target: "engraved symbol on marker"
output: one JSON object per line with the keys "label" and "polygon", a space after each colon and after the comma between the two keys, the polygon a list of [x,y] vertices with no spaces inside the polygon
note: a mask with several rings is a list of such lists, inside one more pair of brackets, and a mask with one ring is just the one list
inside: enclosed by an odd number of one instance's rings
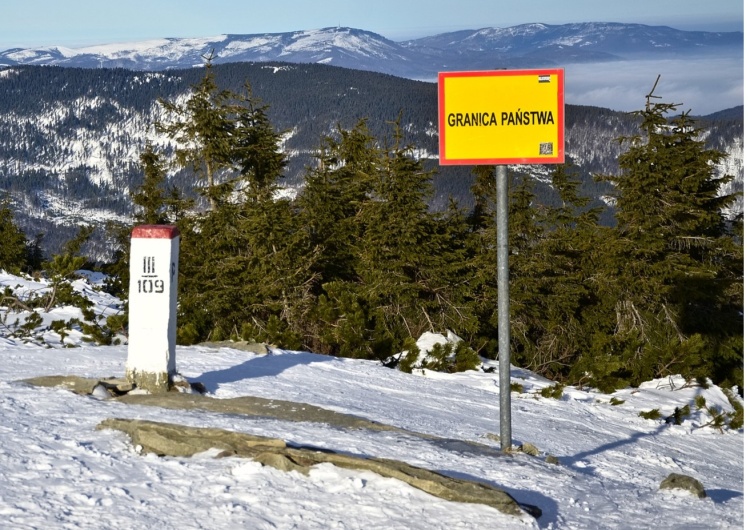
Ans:
{"label": "engraved symbol on marker", "polygon": [[151,257],[146,256],[143,260],[143,270],[144,274],[155,274],[155,257],[151,256]]}
{"label": "engraved symbol on marker", "polygon": [[163,293],[165,288],[164,284],[164,280],[158,279],[155,267],[155,256],[145,256],[143,259],[143,270],[142,279],[138,280],[138,293],[143,293],[147,294],[154,293],[158,294]]}

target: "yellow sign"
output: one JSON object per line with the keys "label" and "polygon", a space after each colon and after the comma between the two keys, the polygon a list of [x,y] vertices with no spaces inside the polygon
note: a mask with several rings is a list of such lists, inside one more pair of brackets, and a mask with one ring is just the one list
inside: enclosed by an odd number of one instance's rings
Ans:
{"label": "yellow sign", "polygon": [[564,162],[564,69],[538,69],[455,72],[439,72],[438,78],[440,165],[552,164]]}

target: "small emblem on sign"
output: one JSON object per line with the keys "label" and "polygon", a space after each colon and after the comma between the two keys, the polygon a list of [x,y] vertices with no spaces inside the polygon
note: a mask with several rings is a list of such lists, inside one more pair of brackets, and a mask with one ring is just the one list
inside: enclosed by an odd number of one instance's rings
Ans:
{"label": "small emblem on sign", "polygon": [[539,75],[538,78],[538,82],[541,83],[549,83],[551,80],[551,76],[547,74],[543,75]]}
{"label": "small emblem on sign", "polygon": [[540,155],[552,155],[553,153],[553,142],[546,142],[544,143],[540,143],[539,152]]}

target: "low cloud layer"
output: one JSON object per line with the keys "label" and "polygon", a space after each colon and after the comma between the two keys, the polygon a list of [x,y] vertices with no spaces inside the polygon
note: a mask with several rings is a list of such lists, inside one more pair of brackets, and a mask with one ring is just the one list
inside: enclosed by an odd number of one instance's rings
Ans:
{"label": "low cloud layer", "polygon": [[741,58],[715,58],[655,60],[634,60],[602,63],[574,64],[565,67],[566,87],[566,103],[602,107],[620,111],[634,111],[643,109],[646,101],[645,97],[651,90],[658,76],[661,76],[655,94],[662,97],[661,102],[680,104],[679,111],[687,111],[696,116],[708,114],[743,104],[743,63]]}

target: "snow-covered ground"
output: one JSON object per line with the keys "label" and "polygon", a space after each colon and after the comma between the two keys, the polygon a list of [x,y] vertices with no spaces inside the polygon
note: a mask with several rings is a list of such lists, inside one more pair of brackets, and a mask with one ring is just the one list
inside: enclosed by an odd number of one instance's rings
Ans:
{"label": "snow-covered ground", "polygon": [[[165,410],[76,395],[62,388],[35,388],[18,381],[40,375],[124,376],[127,346],[98,347],[82,344],[72,332],[65,342],[78,347],[67,348],[47,334],[49,347],[24,343],[20,338],[0,337],[0,528],[220,529],[225,528],[373,529],[550,528],[558,529],[742,528],[744,495],[743,460],[744,429],[720,431],[707,426],[711,416],[696,407],[696,398],[703,395],[708,406],[731,412],[731,405],[720,389],[685,386],[681,378],[663,379],[610,395],[566,386],[561,399],[542,397],[538,392],[552,383],[529,372],[513,367],[511,380],[524,388],[512,394],[512,444],[531,443],[542,452],[538,457],[526,454],[498,455],[499,412],[497,374],[481,371],[450,374],[417,371],[410,375],[371,362],[280,350],[265,356],[228,348],[177,347],[177,366],[181,375],[204,384],[212,397],[227,398],[248,395],[308,403],[446,439],[431,440],[398,432],[346,430],[315,423],[299,423],[196,411]],[[108,417],[133,418],[235,430],[359,455],[397,459],[456,477],[492,483],[521,502],[541,507],[542,517],[518,519],[483,505],[453,503],[438,499],[396,480],[321,464],[309,476],[275,470],[241,458],[215,458],[209,452],[189,459],[140,455],[122,432],[94,430],[97,424]],[[701,481],[708,495],[705,499],[658,489],[660,482],[671,473],[687,474]],[[664,417],[687,404],[692,412],[680,426],[639,417],[638,412],[659,408]],[[448,440],[464,440],[486,445],[488,449],[452,443]],[[101,295],[95,300],[111,308],[113,300]],[[546,463],[548,455],[556,456],[560,464]],[[15,280],[3,275],[1,285]]]}

